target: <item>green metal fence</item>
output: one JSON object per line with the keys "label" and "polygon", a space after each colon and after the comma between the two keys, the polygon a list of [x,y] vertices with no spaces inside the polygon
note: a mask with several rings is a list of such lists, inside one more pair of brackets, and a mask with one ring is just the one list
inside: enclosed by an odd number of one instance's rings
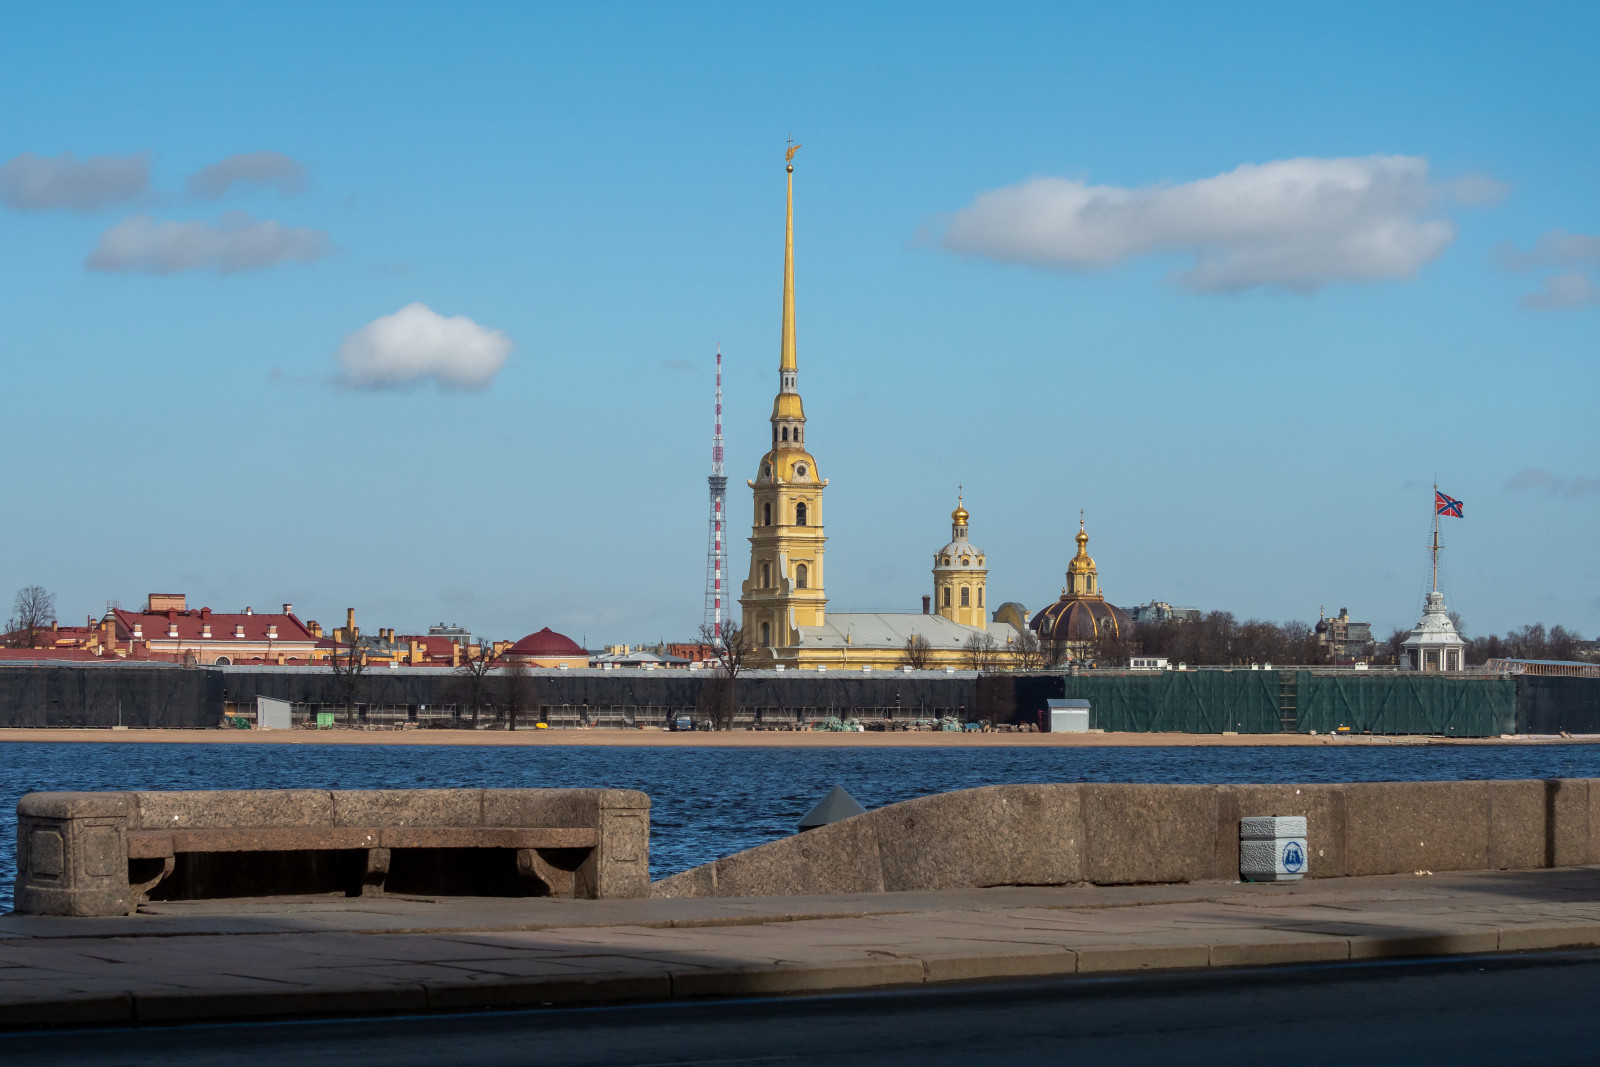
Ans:
{"label": "green metal fence", "polygon": [[1508,678],[1468,678],[1406,672],[1327,674],[1299,671],[1296,680],[1296,710],[1298,731],[1328,733],[1345,726],[1353,732],[1455,736],[1489,736],[1513,732],[1516,721],[1516,685]]}
{"label": "green metal fence", "polygon": [[1111,676],[1064,676],[1064,697],[1090,700],[1090,723],[1092,728],[1120,732],[1254,733],[1279,732],[1279,673],[1274,671],[1233,670],[1229,671],[1168,671]]}

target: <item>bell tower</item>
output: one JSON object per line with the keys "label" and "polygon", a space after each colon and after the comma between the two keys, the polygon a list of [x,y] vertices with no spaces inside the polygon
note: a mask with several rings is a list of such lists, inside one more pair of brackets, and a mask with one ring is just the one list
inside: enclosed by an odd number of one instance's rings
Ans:
{"label": "bell tower", "polygon": [[803,403],[797,387],[793,246],[793,156],[800,146],[791,143],[786,156],[788,181],[783,279],[779,383],[771,417],[771,448],[761,459],[756,479],[747,482],[753,493],[750,575],[741,588],[742,628],[761,661],[798,642],[797,627],[822,625],[825,616],[823,494],[827,481],[819,477],[816,462],[807,449]]}
{"label": "bell tower", "polygon": [[987,617],[985,594],[987,569],[985,552],[969,543],[968,535],[970,515],[959,495],[958,506],[951,514],[952,540],[935,555],[933,571],[935,613],[960,624],[986,630]]}

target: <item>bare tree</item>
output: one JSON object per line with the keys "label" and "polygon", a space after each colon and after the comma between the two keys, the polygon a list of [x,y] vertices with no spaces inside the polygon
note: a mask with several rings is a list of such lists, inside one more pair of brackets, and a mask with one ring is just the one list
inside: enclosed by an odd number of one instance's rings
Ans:
{"label": "bare tree", "polygon": [[1133,656],[1138,655],[1140,650],[1135,636],[1128,629],[1103,623],[1097,627],[1095,637],[1090,650],[1090,655],[1096,666],[1107,667],[1126,667]]}
{"label": "bare tree", "polygon": [[1025,629],[1011,643],[1012,658],[1011,663],[1012,669],[1018,671],[1038,671],[1046,666],[1046,652],[1036,633],[1030,629]]}
{"label": "bare tree", "polygon": [[1410,630],[1402,629],[1394,629],[1387,639],[1378,644],[1373,660],[1374,665],[1399,666],[1404,653],[1404,642],[1410,634]]}
{"label": "bare tree", "polygon": [[357,704],[362,690],[363,676],[367,666],[367,658],[360,649],[354,631],[346,634],[347,641],[342,647],[335,637],[329,663],[335,677],[335,685],[344,703],[346,726],[354,722]]}
{"label": "bare tree", "polygon": [[931,646],[928,641],[920,635],[914,634],[907,640],[902,657],[902,664],[916,670],[928,669],[930,663]]}
{"label": "bare tree", "polygon": [[492,703],[490,692],[491,673],[495,665],[492,643],[485,639],[478,645],[475,653],[469,645],[458,674],[458,688],[461,695],[461,702],[470,709],[472,729],[478,729],[480,710]]}
{"label": "bare tree", "polygon": [[744,630],[725,621],[719,631],[704,625],[700,629],[701,644],[710,651],[710,661],[718,671],[718,676],[707,684],[713,687],[713,701],[710,705],[718,729],[731,729],[737,706],[737,676],[747,668],[748,660],[756,649]]}
{"label": "bare tree", "polygon": [[12,615],[5,626],[11,647],[32,648],[39,632],[48,628],[56,617],[55,595],[39,585],[30,585],[19,590],[15,597]]}
{"label": "bare tree", "polygon": [[534,684],[529,665],[521,658],[509,660],[502,673],[501,680],[502,703],[506,714],[508,730],[516,730],[519,714],[534,702]]}
{"label": "bare tree", "polygon": [[998,659],[997,643],[992,635],[983,630],[969,636],[962,646],[963,657],[967,669],[982,672],[987,672],[993,669]]}

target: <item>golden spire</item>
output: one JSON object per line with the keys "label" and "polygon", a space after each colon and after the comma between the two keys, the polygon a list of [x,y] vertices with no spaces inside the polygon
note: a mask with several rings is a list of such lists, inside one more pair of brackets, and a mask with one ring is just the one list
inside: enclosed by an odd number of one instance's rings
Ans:
{"label": "golden spire", "polygon": [[799,145],[793,144],[792,137],[786,154],[787,168],[787,195],[782,312],[782,326],[780,372],[797,372],[797,359],[795,330],[793,244],[793,172],[792,159]]}
{"label": "golden spire", "polygon": [[[784,259],[780,362],[780,388],[774,403],[772,418],[774,426],[774,445],[780,444],[780,432],[784,434],[781,440],[788,441],[787,430],[780,431],[780,423],[803,422],[805,417],[802,402],[797,389],[797,361],[795,329],[793,246],[793,165],[790,161],[787,165],[788,181]],[[785,159],[791,160],[800,146],[791,140]]]}

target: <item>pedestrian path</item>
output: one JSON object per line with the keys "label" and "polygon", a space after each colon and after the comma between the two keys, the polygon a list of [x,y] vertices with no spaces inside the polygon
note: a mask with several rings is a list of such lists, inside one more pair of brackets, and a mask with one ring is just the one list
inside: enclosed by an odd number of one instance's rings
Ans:
{"label": "pedestrian path", "polygon": [[602,900],[297,897],[154,904],[134,917],[98,919],[0,916],[0,1027],[477,1009],[716,996],[823,992],[981,979],[1600,947],[1600,867],[1530,871],[1400,875],[1255,885],[1223,884],[1130,887],[1010,888],[948,892],[697,900]]}

